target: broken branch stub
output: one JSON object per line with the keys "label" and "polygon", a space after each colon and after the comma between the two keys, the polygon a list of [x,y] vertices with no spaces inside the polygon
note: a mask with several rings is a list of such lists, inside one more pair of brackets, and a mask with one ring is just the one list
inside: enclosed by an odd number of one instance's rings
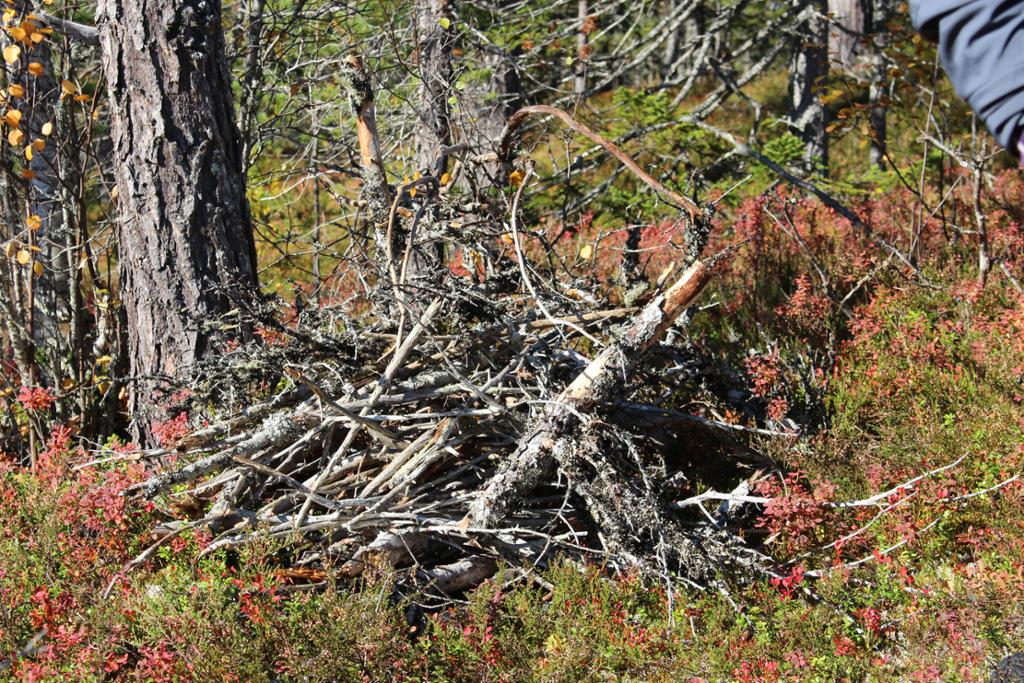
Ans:
{"label": "broken branch stub", "polygon": [[347,59],[347,73],[343,74],[343,82],[356,122],[361,162],[361,173],[364,184],[363,193],[373,222],[379,226],[386,221],[389,205],[390,188],[387,183],[377,126],[373,91],[370,78],[359,55],[351,54]]}

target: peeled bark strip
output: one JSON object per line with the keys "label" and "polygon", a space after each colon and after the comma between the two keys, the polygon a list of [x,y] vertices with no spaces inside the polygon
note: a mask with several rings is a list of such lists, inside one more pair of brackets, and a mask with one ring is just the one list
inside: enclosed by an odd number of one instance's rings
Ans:
{"label": "peeled bark strip", "polygon": [[391,202],[391,190],[387,182],[376,121],[374,97],[370,79],[359,55],[348,56],[343,82],[356,123],[361,162],[361,172],[363,183],[361,195],[367,206],[370,218],[374,226],[377,250],[381,255],[387,251],[385,229]]}
{"label": "peeled bark strip", "polygon": [[560,442],[573,438],[580,425],[580,410],[603,402],[632,372],[640,359],[700,293],[711,277],[710,267],[697,260],[670,289],[647,304],[619,339],[607,347],[548,405],[540,419],[520,442],[518,448],[499,467],[497,472],[472,505],[466,522],[474,526],[493,527],[506,518],[517,506],[522,495],[538,485],[557,464],[554,454],[564,447]]}
{"label": "peeled bark strip", "polygon": [[127,311],[131,374],[142,381],[134,384],[129,407],[133,414],[153,399],[161,377],[181,378],[197,360],[210,353],[210,335],[202,323],[230,311],[238,300],[253,297],[258,289],[255,246],[245,188],[241,147],[231,103],[231,78],[226,60],[219,0],[100,0],[98,7],[100,40],[110,103],[110,119],[117,183],[121,299]]}

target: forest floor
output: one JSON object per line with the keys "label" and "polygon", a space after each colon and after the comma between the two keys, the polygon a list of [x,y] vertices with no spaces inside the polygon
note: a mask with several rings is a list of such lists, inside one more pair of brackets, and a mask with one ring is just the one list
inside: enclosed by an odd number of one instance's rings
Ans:
{"label": "forest floor", "polygon": [[[202,555],[209,536],[198,530],[182,533],[139,566],[126,566],[147,544],[159,511],[150,503],[121,494],[144,477],[141,464],[121,461],[77,466],[93,456],[72,446],[73,429],[57,426],[34,471],[0,464],[0,641],[5,679],[24,681],[402,681],[569,681],[573,680],[702,681],[985,681],[995,660],[1024,648],[1024,486],[1016,477],[1024,460],[1024,302],[1016,282],[994,271],[983,289],[977,285],[971,253],[943,247],[921,261],[925,287],[900,274],[883,278],[852,308],[829,368],[810,372],[819,394],[812,402],[797,359],[816,359],[821,306],[798,275],[773,300],[756,302],[758,288],[730,282],[753,269],[749,258],[721,275],[718,294],[731,306],[696,323],[695,337],[709,355],[730,344],[728,325],[788,333],[788,340],[745,353],[751,400],[777,428],[813,404],[823,411],[820,426],[785,439],[767,437],[750,443],[787,471],[758,490],[775,501],[761,509],[751,531],[787,568],[784,577],[750,583],[727,599],[717,592],[688,590],[572,562],[558,562],[525,583],[509,568],[444,607],[420,606],[416,594],[396,590],[392,575],[366,576],[354,583],[337,580],[329,569],[294,571],[278,561],[280,547],[268,541]],[[818,209],[803,204],[809,239],[841,254],[849,232],[812,219]],[[891,492],[882,504],[839,514],[823,503],[861,498],[924,477]],[[766,237],[758,253],[773,274],[787,272],[779,245]],[[737,209],[737,229],[767,218],[756,202]],[[20,411],[45,410],[47,395],[19,395]],[[114,453],[127,448],[114,441],[106,445]]]}

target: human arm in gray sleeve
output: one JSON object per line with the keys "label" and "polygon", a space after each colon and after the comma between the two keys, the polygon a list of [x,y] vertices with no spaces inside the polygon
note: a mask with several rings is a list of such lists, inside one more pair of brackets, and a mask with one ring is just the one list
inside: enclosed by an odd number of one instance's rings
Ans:
{"label": "human arm in gray sleeve", "polygon": [[965,99],[985,123],[1000,145],[1016,153],[1024,126],[1024,0],[910,0],[912,24],[925,36],[938,41],[940,59],[958,94]]}

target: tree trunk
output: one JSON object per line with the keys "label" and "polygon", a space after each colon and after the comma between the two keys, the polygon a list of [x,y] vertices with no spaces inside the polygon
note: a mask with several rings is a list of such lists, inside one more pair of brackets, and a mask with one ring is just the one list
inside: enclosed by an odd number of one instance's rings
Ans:
{"label": "tree trunk", "polygon": [[828,166],[827,110],[819,97],[821,82],[827,76],[828,62],[828,25],[824,17],[828,5],[822,0],[816,3],[818,11],[810,16],[801,27],[791,61],[789,91],[791,124],[795,133],[805,142],[804,170],[808,172],[819,171],[827,172]]}
{"label": "tree trunk", "polygon": [[829,56],[832,64],[845,70],[853,69],[857,60],[864,52],[862,37],[867,34],[870,21],[870,0],[828,0],[828,10],[834,20],[829,29]]}
{"label": "tree trunk", "polygon": [[888,84],[889,79],[888,70],[881,52],[889,43],[889,34],[886,25],[892,18],[896,8],[893,0],[872,0],[869,4],[869,20],[868,33],[872,36],[873,46],[871,57],[871,68],[869,90],[869,123],[871,131],[870,162],[883,171],[886,166],[887,138]]}
{"label": "tree trunk", "polygon": [[866,80],[868,87],[870,142],[869,163],[884,171],[887,140],[887,103],[886,98],[887,68],[880,52],[888,45],[888,32],[884,25],[891,19],[894,9],[892,0],[828,0],[829,10],[834,22],[829,31],[829,55],[831,65],[860,80]]}
{"label": "tree trunk", "polygon": [[578,0],[577,17],[580,25],[576,35],[576,52],[573,63],[574,79],[574,94],[581,99],[586,93],[587,77],[587,71],[586,56],[588,35],[587,18],[589,13],[588,0]]}
{"label": "tree trunk", "polygon": [[[676,28],[672,30],[664,45],[660,76],[662,81],[672,81],[689,75],[693,69],[699,68],[699,52],[698,48],[701,37],[706,33],[705,8],[702,0],[698,0],[697,6],[683,22]],[[669,2],[664,9],[665,14],[671,13],[676,6],[675,2]]]}
{"label": "tree trunk", "polygon": [[111,135],[116,163],[121,299],[128,315],[130,371],[134,379],[130,402],[137,437],[148,430],[139,410],[154,401],[164,379],[184,379],[196,361],[212,352],[210,331],[203,325],[257,294],[256,255],[250,215],[245,192],[241,146],[232,107],[219,0],[99,0],[98,15],[103,65],[109,92]]}
{"label": "tree trunk", "polygon": [[42,66],[41,75],[31,75],[28,69],[29,58],[23,58],[10,67],[10,82],[22,86],[26,96],[18,103],[23,116],[21,125],[26,145],[42,141],[46,147],[33,150],[32,158],[26,164],[33,176],[26,184],[26,200],[29,216],[38,217],[39,225],[33,236],[33,241],[41,250],[38,256],[43,268],[42,273],[34,282],[32,289],[33,310],[32,333],[37,351],[42,351],[48,359],[47,369],[55,375],[44,380],[55,384],[64,373],[60,365],[72,349],[65,348],[66,340],[61,339],[59,323],[68,322],[72,304],[70,278],[72,267],[67,249],[69,226],[65,223],[60,172],[66,171],[69,164],[57,156],[69,143],[59,125],[57,109],[60,105],[60,88],[54,75],[53,57],[49,41],[41,41],[31,53],[31,61]]}
{"label": "tree trunk", "polygon": [[[417,109],[416,144],[416,169],[424,174],[433,174],[440,178],[447,171],[447,160],[441,152],[452,144],[451,107],[449,102],[452,92],[452,54],[453,33],[448,0],[416,0],[415,6],[417,64],[420,78],[419,101]],[[438,241],[423,241],[421,225],[418,234],[411,234],[406,230],[401,230],[400,241],[412,240],[408,274],[415,292],[440,276],[444,257],[444,245]],[[431,209],[425,223],[434,217]]]}
{"label": "tree trunk", "polygon": [[[453,37],[449,13],[448,0],[416,0],[417,63],[421,82],[417,112],[419,118],[416,133],[418,170],[424,173],[434,172],[442,149],[451,144],[451,120],[449,100],[451,93],[452,70],[451,55]],[[444,172],[444,168],[435,170],[440,174]]]}
{"label": "tree trunk", "polygon": [[[481,54],[479,59],[489,76],[484,83],[467,87],[463,92],[465,114],[460,117],[462,137],[468,143],[475,154],[498,153],[502,133],[509,117],[518,110],[525,100],[523,85],[517,65],[517,53],[502,53],[494,51]],[[472,166],[468,180],[474,194],[482,196],[489,188],[506,183],[506,179],[502,177],[503,165],[496,161]]]}

